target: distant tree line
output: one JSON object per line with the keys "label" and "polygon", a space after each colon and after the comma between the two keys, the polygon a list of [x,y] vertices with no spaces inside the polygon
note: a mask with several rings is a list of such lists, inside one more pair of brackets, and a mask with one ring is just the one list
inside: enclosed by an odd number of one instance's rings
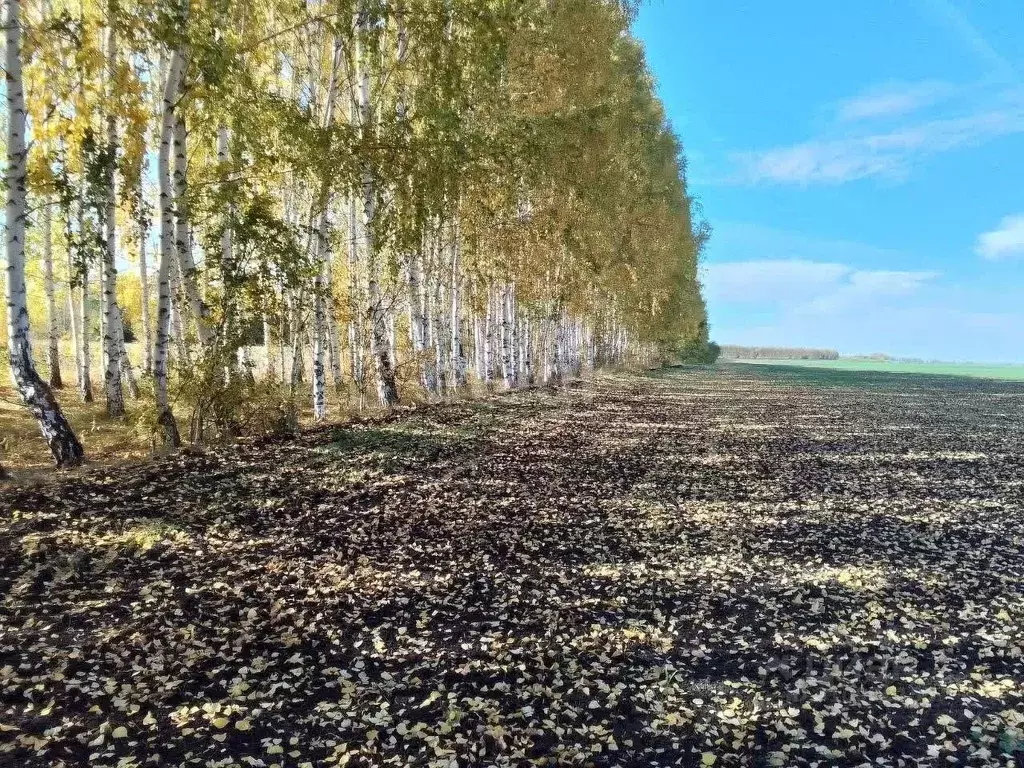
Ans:
{"label": "distant tree line", "polygon": [[727,360],[761,359],[780,360],[835,360],[839,358],[839,352],[833,349],[774,347],[754,347],[730,345],[721,345],[721,358]]}

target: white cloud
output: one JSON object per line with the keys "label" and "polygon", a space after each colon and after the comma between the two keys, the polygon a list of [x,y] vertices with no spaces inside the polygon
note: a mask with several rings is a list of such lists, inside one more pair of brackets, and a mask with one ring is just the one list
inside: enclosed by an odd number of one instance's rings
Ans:
{"label": "white cloud", "polygon": [[755,184],[768,182],[801,184],[820,183],[839,183],[877,175],[892,175],[902,167],[901,159],[896,156],[880,154],[858,140],[838,140],[834,141],[816,141],[759,152],[737,153],[733,158],[741,168],[740,179],[745,182]]}
{"label": "white cloud", "polygon": [[915,160],[961,147],[975,145],[990,139],[1024,132],[1024,104],[1016,96],[1011,102],[1001,107],[959,117],[930,120],[887,132],[828,140],[814,140],[795,145],[761,151],[737,153],[732,156],[740,168],[739,180],[751,183],[835,184],[875,176],[899,177],[905,174]]}
{"label": "white cloud", "polygon": [[838,120],[845,122],[904,115],[937,103],[955,90],[950,84],[939,81],[925,81],[917,83],[891,83],[874,87],[859,95],[840,102],[836,111]]}
{"label": "white cloud", "polygon": [[1009,257],[1017,257],[1024,256],[1024,213],[1005,217],[1001,221],[997,229],[980,234],[974,251],[982,257],[989,260],[996,260]]}
{"label": "white cloud", "polygon": [[876,271],[855,271],[849,274],[848,280],[830,292],[820,296],[802,306],[795,308],[795,312],[803,314],[834,314],[888,298],[904,297],[915,293],[929,282],[939,277],[939,273],[930,271],[898,271],[878,270]]}
{"label": "white cloud", "polygon": [[706,294],[712,305],[724,303],[773,306],[782,311],[801,315],[816,314],[832,314],[871,304],[883,299],[910,295],[938,276],[936,272],[916,271],[861,270],[842,264],[799,259],[764,259],[712,264],[707,266],[705,272]]}
{"label": "white cloud", "polygon": [[785,259],[775,260],[765,259],[726,263],[708,264],[705,268],[705,288],[710,301],[745,303],[757,303],[767,301],[802,301],[837,283],[850,269],[844,265],[796,259]]}

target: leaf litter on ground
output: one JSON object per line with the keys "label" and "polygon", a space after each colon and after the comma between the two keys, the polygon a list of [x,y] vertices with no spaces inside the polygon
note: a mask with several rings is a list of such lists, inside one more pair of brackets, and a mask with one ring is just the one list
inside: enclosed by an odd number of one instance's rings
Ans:
{"label": "leaf litter on ground", "polygon": [[1020,524],[1024,486],[1024,386],[1007,382],[773,370],[725,366],[648,376],[614,375],[556,393],[527,392],[426,408],[402,417],[63,479],[55,484],[3,490],[0,527],[0,764],[31,766],[706,766],[1015,765],[1024,758],[1024,537]]}

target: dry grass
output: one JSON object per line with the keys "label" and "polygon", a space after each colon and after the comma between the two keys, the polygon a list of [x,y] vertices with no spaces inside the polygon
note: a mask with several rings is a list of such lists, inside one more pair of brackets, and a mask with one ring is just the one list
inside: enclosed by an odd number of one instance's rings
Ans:
{"label": "dry grass", "polygon": [[[133,427],[139,415],[139,407],[131,402],[127,402],[128,414],[124,420],[115,421],[107,418],[102,398],[92,403],[82,403],[74,390],[66,388],[57,394],[67,417],[83,444],[90,464],[122,463],[140,459],[150,454],[148,442]],[[16,479],[27,479],[40,474],[48,474],[53,470],[49,451],[32,416],[22,404],[17,393],[11,386],[0,386],[0,462]]]}
{"label": "dry grass", "polygon": [[[75,368],[69,344],[62,344],[62,368],[64,388],[56,392],[59,402],[85,450],[87,468],[126,464],[145,460],[153,455],[152,439],[145,426],[145,404],[132,400],[125,391],[126,417],[115,421],[106,416],[99,362],[102,352],[96,344],[93,350],[93,383],[94,403],[82,403],[75,381]],[[42,482],[53,478],[55,474],[50,454],[36,423],[5,375],[0,381],[0,463],[15,483]],[[362,405],[354,385],[338,392],[328,383],[328,421],[345,422],[357,416],[377,416],[376,398],[372,390],[366,393]],[[422,403],[425,399],[420,391],[412,367],[407,364],[399,367],[399,383],[405,404]],[[298,400],[300,426],[311,426],[313,421],[309,383],[300,384]],[[249,350],[259,376],[266,369],[266,356],[263,347],[254,347]],[[128,353],[138,369],[142,352],[138,345],[130,344]],[[180,406],[176,411],[185,437],[187,415]],[[37,354],[41,376],[49,377],[41,355]],[[42,349],[41,342],[36,341],[35,350]]]}

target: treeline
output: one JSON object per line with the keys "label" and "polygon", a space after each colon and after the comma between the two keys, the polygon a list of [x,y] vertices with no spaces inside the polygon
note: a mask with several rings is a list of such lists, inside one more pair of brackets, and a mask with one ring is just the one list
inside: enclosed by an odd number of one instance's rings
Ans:
{"label": "treeline", "polygon": [[[15,386],[35,416],[59,466],[80,463],[83,451],[53,392],[73,380],[61,366],[61,345],[73,348],[76,398],[103,397],[109,418],[123,418],[126,394],[146,401],[154,436],[171,447],[180,443],[183,417],[193,441],[245,429],[245,410],[259,401],[293,422],[300,403],[309,402],[316,421],[326,419],[328,398],[369,394],[389,409],[411,390],[434,399],[474,385],[510,387],[559,381],[604,364],[651,363],[687,344],[707,345],[705,309],[696,275],[707,227],[693,217],[681,145],[667,124],[638,44],[629,34],[629,5],[603,0],[342,0],[298,3],[281,0],[3,0],[6,40],[8,353]],[[40,369],[29,341],[34,332],[42,349]],[[130,337],[143,352],[129,355]]]}
{"label": "treeline", "polygon": [[727,360],[761,359],[776,360],[839,360],[839,351],[829,349],[775,347],[754,347],[731,345],[721,345],[720,350],[721,358]]}

